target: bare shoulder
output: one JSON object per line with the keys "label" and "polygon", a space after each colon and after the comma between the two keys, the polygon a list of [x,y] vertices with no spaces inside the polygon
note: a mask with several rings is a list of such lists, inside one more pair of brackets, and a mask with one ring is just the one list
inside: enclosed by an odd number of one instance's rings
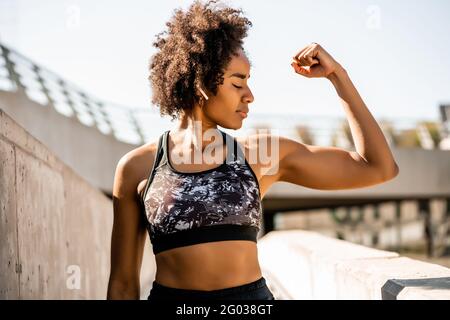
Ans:
{"label": "bare shoulder", "polygon": [[245,154],[247,161],[257,177],[259,182],[261,195],[264,196],[270,187],[272,185],[280,179],[279,165],[280,149],[280,137],[269,133],[255,133],[253,134],[237,137],[236,140],[239,143]]}
{"label": "bare shoulder", "polygon": [[131,150],[122,156],[118,162],[116,170],[116,176],[115,180],[119,179],[122,181],[115,181],[115,184],[122,185],[124,190],[125,189],[139,195],[145,185],[146,182],[152,168],[157,150],[157,142],[150,142]]}
{"label": "bare shoulder", "polygon": [[253,139],[253,135],[247,135],[245,136],[241,136],[235,137],[236,141],[246,150],[248,150],[252,144],[250,143],[250,139]]}
{"label": "bare shoulder", "polygon": [[237,137],[236,138],[237,141],[246,146],[258,146],[265,143],[279,139],[283,138],[283,137],[272,133],[263,131],[263,132],[248,134],[250,135],[245,135]]}
{"label": "bare shoulder", "polygon": [[257,133],[238,137],[235,137],[237,141],[245,151],[247,160],[251,160],[255,163],[259,165],[264,165],[265,161],[264,157],[270,157],[273,166],[274,162],[278,162],[280,153],[283,150],[279,149],[282,147],[280,143],[287,139],[280,136],[269,133]]}

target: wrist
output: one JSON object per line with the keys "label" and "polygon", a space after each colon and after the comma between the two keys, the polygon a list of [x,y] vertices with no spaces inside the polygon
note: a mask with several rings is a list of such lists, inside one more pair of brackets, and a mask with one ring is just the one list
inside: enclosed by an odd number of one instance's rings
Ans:
{"label": "wrist", "polygon": [[347,76],[347,71],[339,64],[338,64],[335,70],[327,76],[325,77],[329,80],[334,84],[339,80],[342,79]]}

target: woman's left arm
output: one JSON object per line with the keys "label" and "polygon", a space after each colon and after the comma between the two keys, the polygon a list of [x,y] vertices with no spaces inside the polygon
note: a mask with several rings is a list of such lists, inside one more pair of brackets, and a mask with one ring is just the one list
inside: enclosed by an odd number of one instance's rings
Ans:
{"label": "woman's left arm", "polygon": [[326,77],[333,84],[344,108],[355,144],[356,152],[347,151],[339,148],[312,146],[282,138],[280,142],[280,180],[304,185],[320,189],[342,189],[367,186],[383,182],[392,179],[400,172],[386,140],[379,126],[368,109],[349,77],[345,69],[330,56],[320,45],[314,43],[306,47],[293,57],[294,61],[291,65],[298,74],[310,78]]}

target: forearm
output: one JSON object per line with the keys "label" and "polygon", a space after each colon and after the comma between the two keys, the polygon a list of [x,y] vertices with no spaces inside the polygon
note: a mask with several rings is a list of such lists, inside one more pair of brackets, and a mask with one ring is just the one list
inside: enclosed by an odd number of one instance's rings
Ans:
{"label": "forearm", "polygon": [[333,84],[345,110],[357,152],[367,163],[380,169],[384,176],[389,176],[397,174],[398,168],[390,149],[381,129],[365,104],[344,68],[339,67],[337,71],[331,74],[327,77]]}

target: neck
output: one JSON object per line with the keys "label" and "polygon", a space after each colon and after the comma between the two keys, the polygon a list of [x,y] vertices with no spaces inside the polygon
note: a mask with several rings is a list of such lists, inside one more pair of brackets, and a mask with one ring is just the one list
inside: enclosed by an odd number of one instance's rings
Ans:
{"label": "neck", "polygon": [[185,150],[200,150],[204,151],[205,147],[212,141],[216,142],[221,140],[220,133],[216,123],[207,118],[199,107],[195,107],[191,112],[184,112],[176,124],[173,130],[171,130],[171,136],[175,138],[174,140],[182,143]]}

